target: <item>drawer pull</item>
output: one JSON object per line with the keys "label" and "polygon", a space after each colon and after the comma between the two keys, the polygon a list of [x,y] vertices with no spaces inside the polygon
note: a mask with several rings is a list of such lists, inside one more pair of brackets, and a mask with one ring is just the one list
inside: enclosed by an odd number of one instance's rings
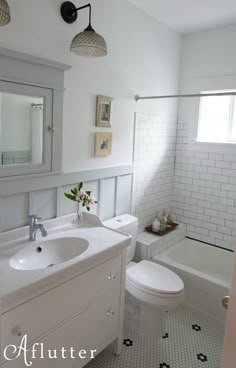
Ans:
{"label": "drawer pull", "polygon": [[20,327],[16,326],[17,327],[13,327],[12,332],[13,335],[19,337],[22,335],[22,332]]}
{"label": "drawer pull", "polygon": [[112,309],[111,307],[110,309],[108,309],[106,313],[108,315],[106,316],[111,316],[112,315],[113,316],[115,314],[113,310]]}
{"label": "drawer pull", "polygon": [[112,273],[111,272],[108,276],[108,280],[115,280],[116,278],[116,276]]}

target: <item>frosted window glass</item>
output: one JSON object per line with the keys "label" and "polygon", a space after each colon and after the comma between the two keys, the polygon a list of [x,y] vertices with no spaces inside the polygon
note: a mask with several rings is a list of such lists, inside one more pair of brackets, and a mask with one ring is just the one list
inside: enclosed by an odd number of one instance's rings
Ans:
{"label": "frosted window glass", "polygon": [[231,142],[236,139],[236,104],[234,96],[213,96],[211,97],[202,97],[200,104],[199,118],[197,140],[199,142],[227,143]]}

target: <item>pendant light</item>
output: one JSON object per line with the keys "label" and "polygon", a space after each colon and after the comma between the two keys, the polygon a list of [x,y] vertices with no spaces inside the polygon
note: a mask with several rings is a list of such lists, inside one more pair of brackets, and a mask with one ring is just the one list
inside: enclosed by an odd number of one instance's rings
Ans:
{"label": "pendant light", "polygon": [[71,2],[67,1],[61,5],[61,15],[65,22],[71,24],[77,20],[77,15],[78,11],[83,10],[81,9],[89,8],[89,24],[87,28],[82,32],[76,34],[71,43],[70,47],[70,51],[80,56],[91,57],[101,57],[107,55],[107,46],[105,41],[103,37],[97,33],[96,33],[91,24],[91,3],[78,8]]}
{"label": "pendant light", "polygon": [[10,21],[10,11],[9,6],[6,0],[0,0],[0,26],[4,26],[8,24]]}

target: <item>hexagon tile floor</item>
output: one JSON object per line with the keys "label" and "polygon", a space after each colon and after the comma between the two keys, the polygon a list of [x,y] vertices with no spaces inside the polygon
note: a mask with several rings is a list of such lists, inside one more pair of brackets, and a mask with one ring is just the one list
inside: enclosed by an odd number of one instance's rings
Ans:
{"label": "hexagon tile floor", "polygon": [[220,368],[223,345],[223,341],[224,333],[223,326],[197,312],[185,307],[180,307],[175,310],[166,312],[166,332],[161,340],[142,336],[132,328],[126,325],[124,329],[124,344],[122,354],[118,357],[113,355],[111,347],[109,347],[98,355],[95,359],[86,366],[86,368]]}

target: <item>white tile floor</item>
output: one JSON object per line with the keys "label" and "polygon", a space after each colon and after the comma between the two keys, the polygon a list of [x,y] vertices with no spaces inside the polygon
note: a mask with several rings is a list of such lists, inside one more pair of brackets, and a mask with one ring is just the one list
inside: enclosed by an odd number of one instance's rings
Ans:
{"label": "white tile floor", "polygon": [[124,344],[122,354],[118,357],[114,356],[110,347],[98,355],[95,360],[88,364],[86,368],[221,368],[221,358],[223,346],[223,327],[212,320],[192,310],[185,307],[180,307],[175,310],[166,313],[166,334],[163,338],[159,340],[142,336],[137,333],[134,329],[126,325],[124,329]]}

